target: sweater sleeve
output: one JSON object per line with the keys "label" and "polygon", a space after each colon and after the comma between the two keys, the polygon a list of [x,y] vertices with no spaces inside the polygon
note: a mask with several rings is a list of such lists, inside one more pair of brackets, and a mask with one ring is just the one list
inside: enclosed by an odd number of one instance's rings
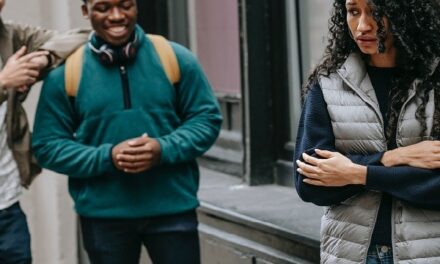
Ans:
{"label": "sweater sleeve", "polygon": [[181,120],[180,126],[171,133],[162,137],[158,138],[161,148],[161,164],[172,164],[190,161],[201,155],[210,148],[215,141],[219,133],[222,121],[222,117],[220,111],[217,100],[206,77],[196,59],[189,50],[177,44],[172,43],[172,47],[176,54],[181,72],[181,78],[176,88],[177,92],[177,97],[176,110]]}
{"label": "sweater sleeve", "polygon": [[[308,93],[301,116],[296,141],[295,160],[299,159],[302,160],[301,155],[305,152],[312,154],[316,148],[332,151],[335,151],[335,139],[332,128],[330,117],[327,110],[327,105],[324,99],[320,86],[316,83]],[[317,205],[324,206],[328,206],[337,204],[365,190],[364,186],[358,185],[349,185],[341,187],[328,187],[314,186],[303,182],[304,176],[300,174],[296,171],[296,162],[294,162],[294,172],[295,184],[299,197],[307,202],[311,202]],[[348,157],[360,163],[377,163],[378,154],[371,156],[365,156],[355,155]]]}
{"label": "sweater sleeve", "polygon": [[[380,161],[384,152],[379,152],[368,155],[346,155],[353,162],[362,165],[367,166],[367,181],[365,187],[350,185],[342,187],[319,187],[310,185],[302,182],[305,177],[296,172],[296,163],[295,166],[295,181],[297,190],[299,195],[302,199],[319,205],[323,205],[327,206],[337,204],[354,195],[366,189],[371,190],[385,192],[396,198],[410,203],[418,207],[433,210],[440,210],[440,197],[438,194],[440,190],[440,170],[434,170],[422,169],[408,166],[384,167]],[[300,122],[296,146],[295,159],[301,159],[301,154],[305,152],[312,154],[315,148],[337,151],[334,144],[335,140],[326,104],[319,85],[315,85],[309,92],[303,110]]]}
{"label": "sweater sleeve", "polygon": [[82,144],[76,141],[74,133],[77,125],[75,121],[75,111],[72,106],[71,102],[67,96],[64,87],[64,67],[60,67],[51,72],[45,80],[40,96],[37,108],[32,140],[32,146],[36,157],[39,163],[44,167],[62,174],[66,174],[72,177],[80,178],[95,177],[115,170],[111,157],[112,144],[105,144],[97,146],[90,146]]}
{"label": "sweater sleeve", "polygon": [[439,194],[440,190],[440,169],[433,170],[417,168],[409,166],[386,167],[382,166],[367,166],[367,179],[366,186],[368,189],[380,191],[387,193],[396,198],[410,203],[418,207],[434,210],[440,210],[440,198]]}

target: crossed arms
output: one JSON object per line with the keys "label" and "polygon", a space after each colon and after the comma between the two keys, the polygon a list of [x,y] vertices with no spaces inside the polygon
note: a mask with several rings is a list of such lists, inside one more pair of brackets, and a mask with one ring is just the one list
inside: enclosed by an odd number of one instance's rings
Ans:
{"label": "crossed arms", "polygon": [[437,194],[440,189],[440,141],[424,141],[410,146],[398,148],[385,152],[373,153],[369,155],[343,155],[335,149],[335,140],[327,107],[319,87],[314,87],[309,93],[300,122],[295,155],[296,166],[295,181],[298,193],[303,200],[326,206],[337,204],[352,196],[367,190],[373,190],[387,193],[399,199],[406,201],[423,208],[440,210],[440,199]]}

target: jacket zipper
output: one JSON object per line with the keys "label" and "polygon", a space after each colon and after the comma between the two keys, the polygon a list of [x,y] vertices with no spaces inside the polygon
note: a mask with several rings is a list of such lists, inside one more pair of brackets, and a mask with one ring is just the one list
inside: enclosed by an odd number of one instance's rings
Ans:
{"label": "jacket zipper", "polygon": [[382,202],[383,196],[384,195],[380,194],[380,201],[378,207],[376,208],[374,218],[374,222],[372,226],[369,234],[368,243],[366,245],[367,249],[366,253],[363,257],[363,264],[366,264],[368,252],[368,249],[370,245],[372,240],[372,236],[375,228],[378,216],[378,213]]}
{"label": "jacket zipper", "polygon": [[122,86],[123,91],[124,109],[129,109],[132,107],[131,102],[130,90],[128,77],[126,67],[123,65],[120,66],[120,71]]}
{"label": "jacket zipper", "polygon": [[396,225],[397,223],[401,224],[402,222],[402,216],[403,210],[402,206],[399,202],[394,199],[393,198],[392,205],[392,215],[391,220],[392,218],[391,233],[391,238],[392,246],[391,244],[393,255],[393,259],[396,263],[398,259],[397,256],[396,247],[397,249],[396,242]]}

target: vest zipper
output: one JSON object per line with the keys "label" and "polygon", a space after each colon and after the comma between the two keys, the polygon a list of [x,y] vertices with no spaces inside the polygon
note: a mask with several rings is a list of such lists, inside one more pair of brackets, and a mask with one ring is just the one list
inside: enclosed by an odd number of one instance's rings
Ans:
{"label": "vest zipper", "polygon": [[121,65],[120,67],[120,71],[122,86],[123,91],[124,109],[129,109],[132,107],[131,102],[130,90],[128,77],[127,72],[127,71],[124,65]]}
{"label": "vest zipper", "polygon": [[379,204],[376,209],[375,212],[374,218],[374,222],[371,228],[369,235],[368,242],[366,246],[367,247],[367,251],[366,253],[363,257],[363,264],[366,264],[368,252],[368,249],[370,245],[372,240],[372,236],[374,231],[374,229],[377,223],[378,213],[382,202],[383,196],[384,195],[380,194]]}
{"label": "vest zipper", "polygon": [[391,240],[392,244],[391,246],[393,254],[393,259],[396,263],[398,261],[396,249],[397,249],[396,242],[396,224],[401,224],[402,222],[402,215],[403,211],[402,204],[394,199],[392,201],[392,215],[391,220],[392,218],[391,233]]}

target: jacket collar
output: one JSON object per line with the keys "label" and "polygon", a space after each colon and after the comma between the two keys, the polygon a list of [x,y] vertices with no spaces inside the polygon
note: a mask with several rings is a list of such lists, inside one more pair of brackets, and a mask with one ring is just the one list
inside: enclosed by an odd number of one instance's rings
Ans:
{"label": "jacket collar", "polygon": [[367,74],[365,63],[364,61],[358,53],[351,53],[346,60],[339,70],[337,71],[341,76],[352,84],[358,87],[362,85],[361,84],[365,78]]}
{"label": "jacket collar", "polygon": [[367,72],[365,63],[360,54],[356,53],[351,53],[348,57],[344,63],[341,67],[337,72],[348,86],[354,90],[364,100],[372,105],[379,111],[379,108],[376,95],[369,76]]}
{"label": "jacket collar", "polygon": [[[360,54],[356,53],[351,53],[347,58],[341,68],[337,70],[338,74],[353,85],[357,87],[361,87],[363,82],[369,79],[367,72],[365,63]],[[434,59],[431,65],[431,76],[435,71],[438,66],[439,68],[440,61],[440,57]],[[422,80],[416,79],[413,86],[410,88],[415,89],[415,85],[421,82]]]}

